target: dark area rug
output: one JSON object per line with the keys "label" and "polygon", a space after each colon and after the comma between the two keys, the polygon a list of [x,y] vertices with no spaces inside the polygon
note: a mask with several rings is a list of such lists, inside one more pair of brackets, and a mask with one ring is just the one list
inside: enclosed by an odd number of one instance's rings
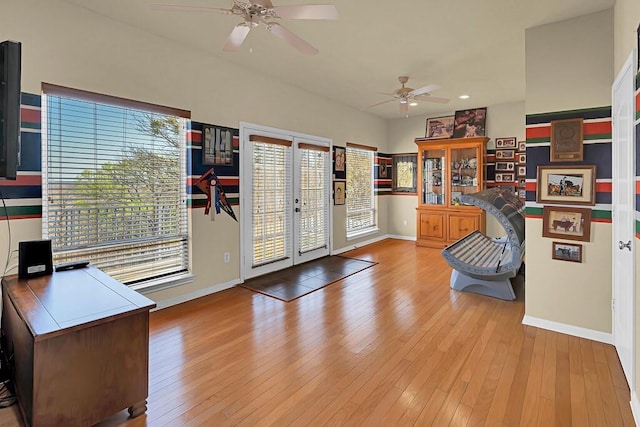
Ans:
{"label": "dark area rug", "polygon": [[238,286],[287,302],[308,294],[346,277],[378,264],[374,262],[339,256],[328,256],[316,260],[247,280]]}

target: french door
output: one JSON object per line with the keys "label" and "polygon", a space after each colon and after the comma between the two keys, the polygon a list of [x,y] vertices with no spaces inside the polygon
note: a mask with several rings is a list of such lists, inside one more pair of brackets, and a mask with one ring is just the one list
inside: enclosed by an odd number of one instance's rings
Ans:
{"label": "french door", "polygon": [[242,279],[246,279],[328,255],[330,251],[330,205],[331,141],[323,138],[241,123],[241,197]]}

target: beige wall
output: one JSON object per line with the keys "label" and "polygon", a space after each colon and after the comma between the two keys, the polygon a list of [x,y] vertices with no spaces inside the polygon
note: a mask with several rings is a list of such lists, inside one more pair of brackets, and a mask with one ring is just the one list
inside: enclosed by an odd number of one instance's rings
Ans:
{"label": "beige wall", "polygon": [[[378,147],[380,151],[387,152],[387,127],[385,121],[357,110],[334,103],[305,91],[230,64],[223,60],[101,17],[86,10],[58,0],[2,0],[0,15],[0,40],[11,39],[23,42],[22,91],[40,94],[41,82],[45,82],[189,110],[194,120],[235,127],[242,121],[331,138],[335,144],[342,145],[349,141]],[[197,294],[239,278],[239,225],[222,214],[214,223],[197,209],[192,212],[192,264],[195,277],[194,283],[149,295],[156,301]],[[39,220],[13,220],[11,224],[13,237],[11,250],[16,249],[18,241],[41,238],[41,224]],[[333,235],[335,248],[346,246],[343,208],[336,208]],[[387,202],[381,202],[378,211],[382,235],[387,233]],[[0,259],[7,252],[7,239],[1,234]],[[232,263],[223,263],[223,252],[230,252]]]}
{"label": "beige wall", "polygon": [[[487,107],[487,134],[491,139],[488,143],[487,148],[495,148],[494,138],[515,136],[519,142],[525,139],[525,102],[517,102],[493,105]],[[425,136],[426,117],[412,117],[408,118],[401,118],[389,121],[389,137],[390,153],[414,153],[418,151],[413,139]],[[392,201],[389,207],[389,234],[416,238],[416,218],[415,209],[417,205],[417,197],[394,195],[390,197]],[[497,237],[505,235],[504,229],[499,224],[491,215],[487,215],[486,234],[492,237]],[[433,117],[453,115],[454,111],[443,111],[442,113],[430,115]],[[481,106],[471,105],[472,109]]]}
{"label": "beige wall", "polygon": [[[613,81],[613,9],[565,21],[546,25],[526,30],[526,114],[596,107],[610,105],[610,88]],[[585,260],[578,268],[570,263],[551,260],[551,239],[542,237],[541,219],[527,218],[526,223],[527,248],[525,309],[528,316],[611,334],[611,224],[593,223],[591,241],[584,243]],[[527,201],[527,206],[535,204]]]}

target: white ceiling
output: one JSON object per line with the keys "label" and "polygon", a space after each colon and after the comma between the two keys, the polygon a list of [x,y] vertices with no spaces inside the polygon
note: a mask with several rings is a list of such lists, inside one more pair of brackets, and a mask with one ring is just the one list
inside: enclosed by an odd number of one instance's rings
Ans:
{"label": "white ceiling", "polygon": [[[616,0],[392,0],[375,2],[370,0],[272,0],[276,6],[330,3],[335,4],[340,14],[339,21],[280,21],[283,25],[319,49],[320,53],[315,56],[302,55],[261,27],[253,29],[239,52],[229,53],[221,50],[228,34],[239,21],[238,17],[212,13],[163,12],[149,9],[151,3],[231,8],[232,0],[64,0],[110,18],[177,42],[188,45],[235,64],[246,67],[346,105],[361,109],[387,99],[381,92],[391,92],[401,86],[396,78],[401,75],[410,75],[408,86],[418,88],[435,82],[441,88],[432,92],[432,96],[452,98],[446,105],[424,102],[410,108],[409,116],[428,115],[521,100],[525,99],[525,29],[611,8]],[[401,117],[396,101],[365,110],[371,113],[389,119]],[[464,101],[457,98],[464,93],[472,97]]]}

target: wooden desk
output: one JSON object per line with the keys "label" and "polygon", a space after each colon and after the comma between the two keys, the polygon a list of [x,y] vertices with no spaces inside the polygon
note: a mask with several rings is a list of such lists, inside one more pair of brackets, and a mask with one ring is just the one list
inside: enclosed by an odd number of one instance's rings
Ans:
{"label": "wooden desk", "polygon": [[133,418],[145,412],[148,387],[149,310],[155,306],[154,302],[132,290],[94,267],[90,266],[84,269],[56,272],[49,276],[20,280],[15,276],[5,277],[2,281],[2,330],[4,334],[5,355],[9,358],[20,409],[27,424],[35,426],[46,425],[85,426],[94,424],[126,408]]}

